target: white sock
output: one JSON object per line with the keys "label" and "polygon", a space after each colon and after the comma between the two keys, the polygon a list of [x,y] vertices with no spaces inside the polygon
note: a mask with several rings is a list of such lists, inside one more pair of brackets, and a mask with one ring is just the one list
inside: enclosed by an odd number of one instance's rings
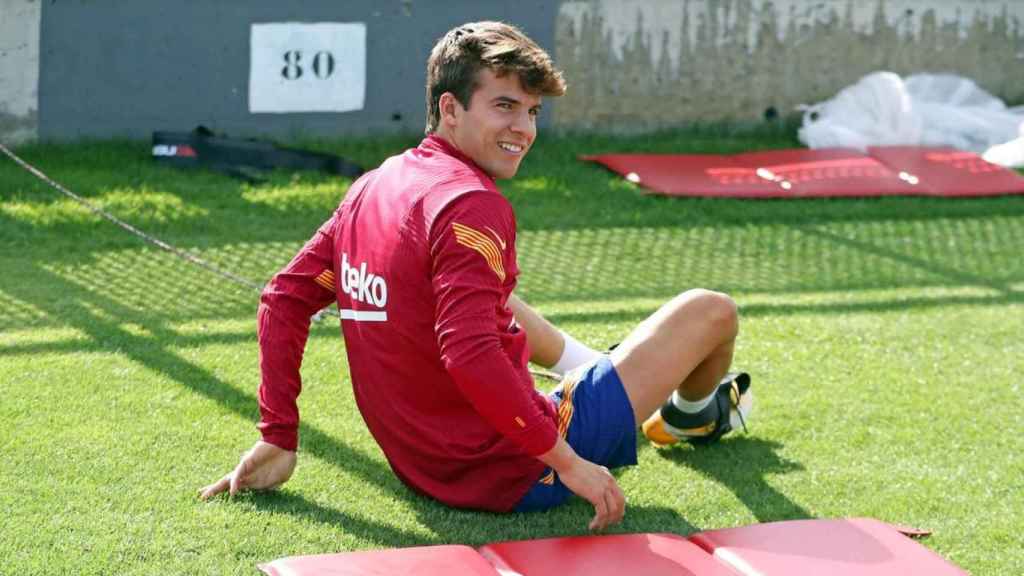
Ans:
{"label": "white sock", "polygon": [[717,386],[709,395],[702,399],[691,401],[684,399],[677,390],[672,394],[671,399],[672,403],[683,412],[693,414],[699,412],[710,404],[717,392]]}
{"label": "white sock", "polygon": [[601,353],[581,343],[565,332],[561,331],[564,341],[564,346],[561,356],[555,365],[551,367],[551,370],[562,376],[571,370],[589,362],[601,356]]}

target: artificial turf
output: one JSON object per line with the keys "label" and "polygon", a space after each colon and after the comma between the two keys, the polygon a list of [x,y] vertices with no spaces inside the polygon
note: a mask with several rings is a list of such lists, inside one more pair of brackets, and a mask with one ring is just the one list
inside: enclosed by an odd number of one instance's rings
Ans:
{"label": "artificial turf", "polygon": [[[796,146],[786,131],[692,130],[637,137],[542,136],[515,179],[501,185],[518,212],[519,294],[560,326],[597,348],[615,343],[664,300],[691,286],[726,290],[740,303],[741,328],[735,364],[753,374],[757,402],[748,435],[734,434],[712,448],[655,449],[641,442],[638,465],[617,474],[628,500],[625,521],[609,532],[689,532],[784,519],[866,516],[933,529],[925,544],[975,574],[1024,574],[1020,520],[1024,515],[1024,404],[1019,393],[1024,363],[1024,197],[973,199],[894,198],[754,201],[654,197],[593,164],[576,161],[577,154],[626,151],[729,152]],[[503,515],[451,510],[414,494],[393,476],[355,409],[336,319],[314,324],[305,360],[299,469],[281,491],[199,502],[195,490],[228,471],[257,437],[255,292],[170,256],[98,218],[0,156],[0,574],[252,574],[255,564],[282,556],[445,543],[469,544],[585,533],[590,511],[581,499],[548,513]],[[285,263],[342,198],[349,181],[312,174],[274,174],[266,184],[248,185],[214,173],[178,171],[154,165],[141,141],[22,146],[18,152],[62,183],[127,221],[244,277],[261,283]],[[396,136],[303,143],[372,166],[418,139]]]}

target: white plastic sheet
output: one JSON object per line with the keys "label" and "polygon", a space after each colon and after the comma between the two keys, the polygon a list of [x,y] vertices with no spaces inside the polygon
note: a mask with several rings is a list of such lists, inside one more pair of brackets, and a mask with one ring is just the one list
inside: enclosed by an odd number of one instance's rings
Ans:
{"label": "white plastic sheet", "polygon": [[842,90],[832,99],[803,108],[803,124],[799,132],[799,139],[810,148],[845,147],[864,150],[869,146],[900,145],[949,146],[982,154],[986,160],[1006,166],[1024,166],[1024,107],[1009,108],[999,99],[983,90],[969,79],[951,74],[916,74],[904,79],[892,72],[875,72]]}

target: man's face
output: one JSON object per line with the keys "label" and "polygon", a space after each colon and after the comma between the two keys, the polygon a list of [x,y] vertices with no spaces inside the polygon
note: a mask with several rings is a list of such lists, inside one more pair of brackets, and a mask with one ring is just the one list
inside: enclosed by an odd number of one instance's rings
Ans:
{"label": "man's face", "polygon": [[498,77],[491,70],[483,69],[478,74],[478,86],[472,95],[468,109],[464,109],[453,97],[452,116],[442,120],[449,122],[451,141],[460,151],[470,157],[478,166],[495,179],[512,178],[516,173],[520,163],[536,137],[536,119],[541,107],[541,97],[525,92],[516,73]]}

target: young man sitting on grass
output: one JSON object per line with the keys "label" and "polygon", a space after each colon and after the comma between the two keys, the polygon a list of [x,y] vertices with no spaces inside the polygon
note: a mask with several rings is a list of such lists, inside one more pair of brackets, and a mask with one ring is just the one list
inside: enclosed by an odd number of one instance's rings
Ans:
{"label": "young man sitting on grass", "polygon": [[[737,406],[749,406],[748,380],[726,378],[738,329],[736,306],[727,295],[705,290],[688,290],[665,304],[606,356],[559,331],[512,294],[518,278],[515,214],[494,180],[513,177],[536,137],[536,122],[543,96],[562,96],[566,84],[546,53],[515,27],[493,21],[462,25],[448,32],[433,49],[427,65],[427,136],[418,146],[390,159],[355,182],[334,214],[264,290],[258,314],[261,378],[259,393],[261,437],[230,473],[200,491],[204,499],[225,491],[275,488],[289,479],[296,465],[300,368],[311,316],[334,300],[339,307],[355,398],[365,422],[397,476],[412,489],[452,506],[505,512],[544,509],[558,505],[574,492],[595,506],[590,528],[598,530],[622,520],[626,499],[608,468],[636,464],[636,423],[660,446],[681,440],[710,443],[731,429]],[[550,397],[535,390],[528,367],[529,360],[566,375]]]}

